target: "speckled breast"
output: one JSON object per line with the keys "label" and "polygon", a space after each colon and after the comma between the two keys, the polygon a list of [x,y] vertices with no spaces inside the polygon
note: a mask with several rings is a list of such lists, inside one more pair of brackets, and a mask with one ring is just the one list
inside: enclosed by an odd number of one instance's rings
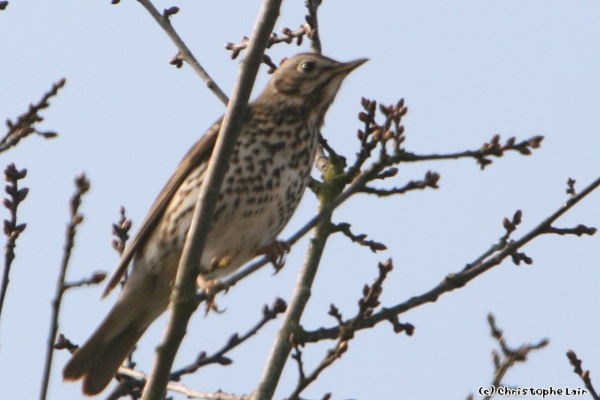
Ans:
{"label": "speckled breast", "polygon": [[[273,115],[267,110],[250,109],[231,158],[215,210],[212,224],[201,261],[201,270],[209,278],[224,276],[232,272],[255,256],[258,250],[274,242],[297,208],[308,182],[313,163],[317,140],[317,129],[309,129],[304,116],[297,112],[286,112]],[[176,240],[170,244],[180,253],[191,222],[192,213],[206,167],[203,163],[191,173],[177,192],[178,204],[173,200],[166,211],[167,215],[172,213],[176,222],[165,228],[177,231]],[[219,267],[215,267],[214,260],[228,260]],[[174,237],[170,235],[160,235],[164,237]]]}

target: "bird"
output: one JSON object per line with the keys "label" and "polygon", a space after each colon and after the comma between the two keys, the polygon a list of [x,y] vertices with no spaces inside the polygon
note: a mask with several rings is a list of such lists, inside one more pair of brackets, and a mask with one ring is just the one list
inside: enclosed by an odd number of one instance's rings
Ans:
{"label": "bird", "polygon": [[[316,53],[301,53],[284,61],[275,71],[262,92],[248,106],[218,197],[199,267],[199,274],[203,280],[217,279],[228,275],[259,254],[264,254],[278,246],[277,238],[295,211],[309,182],[320,133],[327,110],[333,102],[344,79],[367,60],[363,58],[348,62],[340,62]],[[88,340],[75,351],[63,369],[63,379],[69,381],[82,380],[82,390],[85,395],[96,395],[107,387],[122,363],[151,323],[167,309],[185,239],[190,226],[194,208],[222,122],[221,116],[190,149],[156,199],[135,235],[122,253],[119,263],[104,291],[104,297],[118,285],[132,262],[133,268],[115,304]]]}

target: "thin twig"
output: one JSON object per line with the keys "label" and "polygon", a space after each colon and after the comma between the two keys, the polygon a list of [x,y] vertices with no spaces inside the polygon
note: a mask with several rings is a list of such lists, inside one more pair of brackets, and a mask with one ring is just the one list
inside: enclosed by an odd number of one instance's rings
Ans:
{"label": "thin twig", "polygon": [[505,229],[505,234],[499,238],[498,242],[494,244],[486,251],[480,255],[477,259],[470,263],[466,265],[464,269],[468,269],[472,268],[472,266],[481,264],[485,260],[489,258],[493,254],[505,248],[509,242],[510,237],[516,230],[518,225],[520,225],[522,218],[522,210],[517,210],[510,221],[506,216],[503,220],[503,226]]}
{"label": "thin twig", "polygon": [[498,144],[499,136],[495,135],[490,142],[486,143],[478,150],[472,150],[454,153],[444,154],[433,154],[421,155],[405,152],[401,158],[402,162],[410,162],[436,160],[447,160],[463,158],[471,158],[475,159],[482,169],[491,164],[492,160],[488,157],[502,157],[506,151],[515,151],[523,155],[531,155],[531,149],[537,149],[543,140],[543,136],[534,136],[528,139],[515,144],[513,136],[503,145]]}
{"label": "thin twig", "polygon": [[75,182],[76,190],[70,201],[70,220],[67,225],[66,234],[66,240],[63,252],[63,256],[56,287],[55,297],[52,303],[52,311],[51,322],[47,344],[42,385],[40,395],[40,400],[46,399],[52,363],[54,346],[56,339],[59,326],[58,322],[63,294],[69,288],[65,283],[65,279],[67,270],[73,247],[78,225],[82,224],[84,217],[78,213],[82,197],[89,189],[90,185],[89,181],[84,173],[75,178]]}
{"label": "thin twig", "polygon": [[301,352],[299,347],[295,345],[295,353],[291,356],[298,361],[301,379],[294,391],[289,396],[287,399],[292,400],[300,400],[300,393],[307,387],[316,380],[322,372],[333,364],[337,360],[341,358],[344,353],[348,350],[348,341],[340,341],[335,348],[328,350],[326,355],[316,368],[315,368],[311,374],[305,376],[304,372],[302,371]]}
{"label": "thin twig", "polygon": [[[332,304],[330,308],[329,314],[335,318],[344,333],[339,339],[335,346],[327,350],[326,355],[317,366],[310,374],[305,374],[302,359],[302,353],[299,346],[305,343],[293,343],[295,351],[291,358],[296,360],[299,370],[299,379],[296,387],[289,397],[290,400],[299,400],[300,393],[312,383],[316,381],[322,372],[343,356],[348,349],[350,340],[354,338],[354,325],[344,325],[342,316],[338,309]],[[373,310],[380,305],[379,299],[383,291],[383,284],[388,274],[392,271],[393,266],[390,258],[386,262],[378,264],[378,276],[371,285],[364,285],[362,295],[358,302],[358,310],[356,316],[352,321],[357,321],[372,314]],[[411,328],[406,328],[408,335],[412,334]],[[302,340],[301,337],[291,336],[295,339]]]}
{"label": "thin twig", "polygon": [[239,346],[250,338],[255,335],[270,321],[274,320],[280,314],[286,311],[287,305],[283,299],[277,298],[271,308],[267,304],[263,307],[261,320],[244,334],[240,335],[236,333],[231,336],[223,347],[210,356],[206,356],[206,352],[201,352],[194,363],[187,366],[179,370],[172,372],[170,378],[171,381],[179,381],[182,375],[194,373],[201,367],[212,364],[228,365],[232,363],[231,359],[224,356],[230,351]]}
{"label": "thin twig", "polygon": [[34,125],[44,120],[39,114],[40,111],[48,107],[50,98],[57,95],[58,91],[65,85],[66,81],[64,78],[52,85],[51,89],[43,95],[40,101],[36,104],[30,104],[28,111],[19,116],[15,123],[9,119],[5,122],[9,130],[0,140],[0,153],[5,151],[12,147],[16,146],[23,138],[35,133],[47,139],[55,138],[57,133],[50,131],[39,131]]}
{"label": "thin twig", "polygon": [[[181,384],[169,382],[165,388],[169,391],[184,394],[188,399],[209,400],[250,400],[252,399],[251,395],[236,395],[219,392],[204,392],[192,389],[189,388]],[[130,379],[135,380],[137,385],[141,387],[145,385],[148,377],[142,372],[125,367],[120,367],[118,371],[118,375]]]}
{"label": "thin twig", "polygon": [[[514,366],[515,363],[522,362],[526,362],[530,351],[539,350],[547,346],[549,343],[549,339],[542,339],[536,344],[523,344],[516,348],[509,347],[504,338],[502,330],[499,329],[496,324],[494,315],[490,313],[487,318],[489,323],[492,337],[497,340],[501,350],[501,356],[496,350],[492,351],[495,370],[494,376],[491,384],[494,388],[498,388],[502,384],[502,380],[510,368]],[[492,398],[493,394],[484,397],[484,399],[488,400]]]}
{"label": "thin twig", "polygon": [[66,290],[77,287],[88,286],[93,285],[97,285],[104,281],[107,275],[107,271],[97,271],[93,273],[89,277],[80,279],[76,281],[64,283],[63,287],[65,291]]}
{"label": "thin twig", "polygon": [[[267,48],[269,48],[273,45],[280,43],[291,43],[295,40],[298,47],[302,44],[304,35],[310,37],[312,33],[311,27],[307,24],[303,24],[296,30],[292,30],[289,28],[285,27],[281,29],[281,35],[272,32],[267,43]],[[241,53],[244,50],[248,47],[249,39],[245,35],[239,43],[234,43],[230,42],[226,43],[225,48],[231,52],[231,58],[236,59]],[[271,68],[267,71],[271,75],[278,67],[267,54],[263,54],[262,62]]]}
{"label": "thin twig", "polygon": [[[125,209],[122,205],[119,209],[119,219],[117,223],[112,224],[112,232],[113,238],[111,242],[113,248],[121,255],[126,247],[127,242],[129,238],[129,232],[132,226],[132,221],[127,218]],[[106,398],[106,400],[115,400],[128,395],[132,398],[132,400],[138,399],[141,394],[141,388],[137,384],[125,376],[119,383],[109,394]],[[128,355],[126,361],[125,366],[131,368],[135,368],[136,364],[133,359],[133,354],[137,348],[135,346]],[[129,276],[129,270],[126,270],[123,278],[120,283],[122,288]]]}
{"label": "thin twig", "polygon": [[586,235],[590,235],[590,236],[595,234],[598,228],[592,227],[588,227],[582,224],[579,224],[573,228],[557,228],[552,226],[548,227],[547,231],[545,233],[551,234],[566,235],[575,235],[579,237]]}
{"label": "thin twig", "polygon": [[16,242],[19,236],[27,226],[24,223],[18,224],[17,217],[17,210],[20,203],[26,198],[29,189],[25,187],[19,190],[18,181],[26,177],[27,172],[26,168],[19,171],[12,162],[4,169],[5,179],[9,184],[4,188],[10,198],[3,198],[2,203],[10,211],[10,219],[3,222],[3,231],[7,238],[5,246],[5,258],[3,276],[0,291],[0,315],[1,317],[4,302],[10,280],[9,279],[10,270],[15,256],[14,250],[16,246]]}
{"label": "thin twig", "polygon": [[349,238],[354,242],[369,248],[374,253],[378,251],[386,250],[387,246],[382,243],[371,240],[367,240],[367,234],[360,234],[356,235],[352,233],[351,229],[351,225],[347,223],[340,223],[335,225],[335,230],[342,233]]}
{"label": "thin twig", "polygon": [[185,43],[176,32],[171,23],[169,17],[174,13],[167,10],[164,14],[161,14],[152,3],[150,0],[137,0],[150,14],[176,46],[178,50],[177,58],[182,60],[189,64],[192,68],[200,77],[205,83],[209,90],[211,90],[222,103],[227,105],[229,100],[227,96],[204,69],[194,56]]}
{"label": "thin twig", "polygon": [[[366,185],[360,189],[361,193],[371,194],[380,197],[385,197],[400,194],[404,194],[409,191],[414,190],[423,190],[429,188],[438,189],[438,183],[440,177],[439,173],[428,171],[425,176],[424,179],[415,181],[411,179],[408,183],[401,187],[396,187],[389,189],[383,189],[371,187]],[[392,174],[395,175],[398,169],[393,168],[389,168],[390,173],[386,174],[385,171],[378,175],[375,179],[384,179],[388,177]]]}
{"label": "thin twig", "polygon": [[[301,25],[298,29],[292,30],[287,27],[281,28],[281,36],[276,33],[272,33],[269,38],[267,44],[267,49],[276,44],[283,43],[291,44],[294,40],[299,47],[302,43],[305,35],[311,40],[310,51],[321,55],[322,49],[318,29],[318,18],[317,14],[318,8],[321,4],[321,0],[306,0],[305,5],[309,13],[305,17],[306,23]],[[249,40],[245,35],[240,42],[236,43],[228,42],[224,47],[231,52],[231,58],[236,59],[244,49],[247,49]],[[267,73],[273,73],[277,68],[277,66],[268,55],[264,54],[262,62],[270,67]]]}
{"label": "thin twig", "polygon": [[577,357],[576,353],[572,350],[568,350],[566,354],[571,364],[574,368],[574,373],[578,375],[581,378],[593,399],[596,400],[600,400],[600,396],[592,384],[589,370],[582,370],[582,361]]}
{"label": "thin twig", "polygon": [[319,32],[318,25],[318,9],[322,2],[322,0],[306,0],[305,5],[308,11],[306,18],[308,24],[311,28],[311,33],[309,37],[311,41],[310,51],[318,54],[322,54],[322,45]]}
{"label": "thin twig", "polygon": [[146,400],[162,398],[168,379],[175,355],[184,336],[189,319],[198,305],[195,294],[198,267],[211,219],[221,184],[228,166],[228,162],[240,131],[243,118],[239,117],[244,114],[267,41],[279,14],[281,0],[265,0],[258,15],[246,59],[242,64],[230,103],[224,116],[220,132],[207,168],[207,172],[196,203],[191,225],[187,235],[178,270],[172,295],[172,310],[162,343],[159,345],[153,369],[142,398]]}

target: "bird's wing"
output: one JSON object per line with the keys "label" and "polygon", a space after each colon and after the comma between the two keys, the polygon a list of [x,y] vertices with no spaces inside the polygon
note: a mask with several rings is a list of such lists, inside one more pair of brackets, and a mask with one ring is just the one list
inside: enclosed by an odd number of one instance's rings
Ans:
{"label": "bird's wing", "polygon": [[136,234],[128,244],[122,254],[118,265],[107,284],[103,293],[103,297],[107,296],[117,285],[125,273],[135,254],[144,243],[155,227],[164,213],[172,198],[181,184],[186,178],[192,170],[196,168],[199,164],[207,160],[212,152],[221,126],[222,117],[200,138],[188,152],[182,160],[169,180],[151,207],[147,215]]}

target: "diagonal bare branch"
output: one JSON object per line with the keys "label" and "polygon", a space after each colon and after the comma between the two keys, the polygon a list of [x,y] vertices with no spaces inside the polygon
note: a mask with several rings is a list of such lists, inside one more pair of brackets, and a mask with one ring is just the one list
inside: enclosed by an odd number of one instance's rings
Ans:
{"label": "diagonal bare branch", "polygon": [[170,16],[177,12],[173,8],[166,10],[162,15],[155,7],[150,0],[137,0],[150,14],[176,46],[178,50],[177,59],[183,60],[191,66],[193,70],[197,73],[207,86],[223,104],[227,105],[229,100],[227,96],[201,65],[175,30],[170,21]]}
{"label": "diagonal bare branch", "polygon": [[199,262],[207,235],[207,227],[209,227],[221,184],[228,166],[228,162],[240,131],[243,118],[239,117],[244,114],[267,41],[279,14],[281,0],[265,0],[262,4],[254,29],[247,56],[242,65],[229,105],[225,114],[219,135],[208,166],[205,178],[195,208],[191,226],[188,232],[176,278],[172,298],[173,306],[163,341],[157,349],[157,355],[153,369],[143,395],[142,400],[159,399],[163,396],[175,355],[185,334],[188,321],[198,305],[195,293]]}

